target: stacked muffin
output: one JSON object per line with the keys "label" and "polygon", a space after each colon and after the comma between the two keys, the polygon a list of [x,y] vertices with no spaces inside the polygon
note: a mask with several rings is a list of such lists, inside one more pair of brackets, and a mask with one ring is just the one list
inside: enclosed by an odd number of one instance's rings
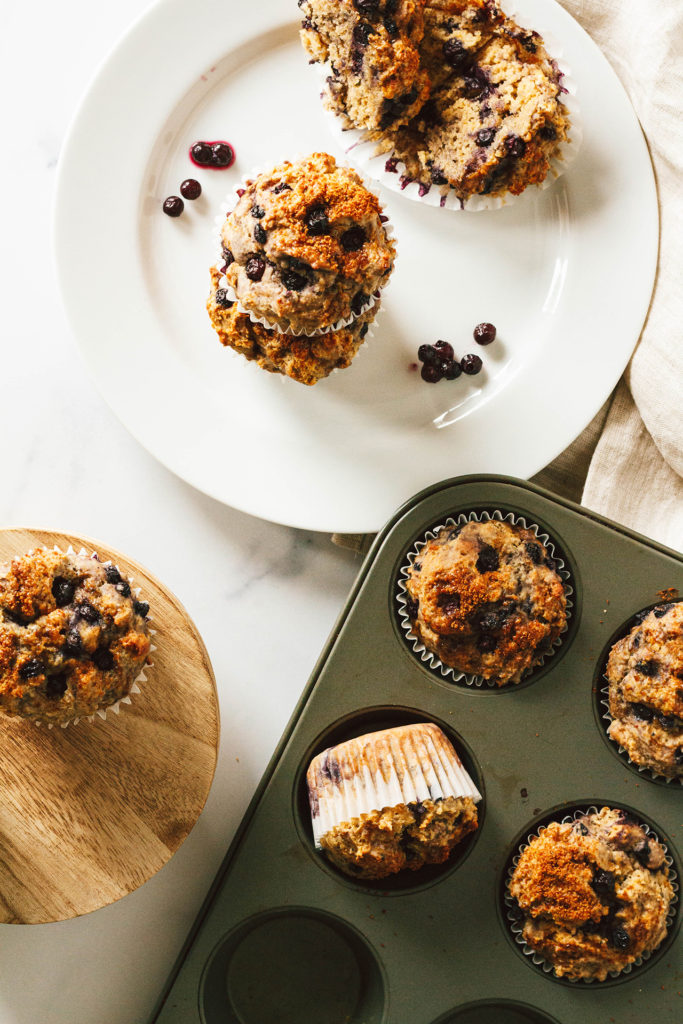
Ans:
{"label": "stacked muffin", "polygon": [[356,172],[336,165],[335,159],[323,152],[293,163],[288,161],[246,183],[232,212],[227,217],[221,229],[222,263],[211,271],[212,287],[207,306],[212,323],[222,343],[267,369],[311,386],[337,369],[349,366],[378,311],[380,293],[392,273],[396,249],[388,235],[377,197],[366,189]]}
{"label": "stacked muffin", "polygon": [[408,180],[420,182],[422,195],[434,185],[452,189],[463,203],[474,195],[495,196],[516,195],[545,179],[562,143],[568,138],[569,116],[563,101],[562,75],[536,32],[528,32],[503,13],[493,0],[303,0],[302,40],[313,61],[327,64],[330,70],[325,87],[325,104],[349,126],[365,130],[395,161],[404,163]]}

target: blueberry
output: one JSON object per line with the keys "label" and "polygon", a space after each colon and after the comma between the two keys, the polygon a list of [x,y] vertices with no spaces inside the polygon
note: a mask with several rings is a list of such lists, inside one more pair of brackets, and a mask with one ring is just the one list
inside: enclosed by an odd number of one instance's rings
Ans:
{"label": "blueberry", "polygon": [[500,630],[507,620],[509,616],[507,611],[503,608],[493,608],[486,612],[481,618],[479,624],[480,629],[486,633]]}
{"label": "blueberry", "polygon": [[252,281],[257,282],[261,280],[265,271],[266,265],[265,260],[258,256],[252,256],[246,261],[245,270],[247,277]]}
{"label": "blueberry", "polygon": [[212,156],[211,163],[217,167],[228,167],[232,162],[234,158],[234,153],[231,147],[225,143],[218,142],[211,147],[212,151]]}
{"label": "blueberry", "polygon": [[76,608],[76,615],[91,624],[97,623],[100,617],[98,611],[87,601],[82,601]]}
{"label": "blueberry", "polygon": [[668,731],[680,731],[681,725],[681,721],[676,715],[664,715],[660,713],[657,718],[661,727]]}
{"label": "blueberry", "polygon": [[506,137],[505,142],[506,147],[510,155],[517,158],[523,156],[526,149],[526,142],[518,136],[512,134]]}
{"label": "blueberry", "polygon": [[414,620],[417,618],[419,610],[419,602],[410,596],[406,596],[406,610],[409,618]]}
{"label": "blueberry", "polygon": [[617,925],[612,929],[610,939],[613,946],[617,949],[624,951],[630,948],[631,942],[630,936],[628,934],[622,927]]}
{"label": "blueberry", "polygon": [[211,147],[206,143],[202,142],[198,142],[191,147],[191,156],[196,163],[202,166],[207,166],[211,164],[213,155]]}
{"label": "blueberry", "polygon": [[496,131],[494,128],[483,128],[478,131],[476,135],[476,141],[479,146],[486,147],[490,146],[495,137]]}
{"label": "blueberry", "polygon": [[147,602],[135,600],[133,605],[134,611],[136,614],[144,618],[148,615],[149,611],[149,605]]}
{"label": "blueberry", "polygon": [[282,272],[282,279],[287,290],[299,292],[306,286],[307,282],[306,277],[291,270],[287,270]]}
{"label": "blueberry", "polygon": [[612,872],[605,870],[599,870],[594,874],[591,885],[597,895],[609,899],[614,895],[615,889],[615,878]]}
{"label": "blueberry", "polygon": [[305,217],[305,222],[308,230],[311,235],[316,236],[326,235],[329,231],[329,221],[324,206],[317,205],[310,208]]}
{"label": "blueberry", "polygon": [[262,245],[266,243],[267,237],[267,233],[261,224],[257,224],[254,230],[254,238],[257,243]]}
{"label": "blueberry", "polygon": [[358,292],[354,297],[351,304],[352,311],[356,316],[360,315],[363,308],[367,303],[369,299],[368,295],[362,292]]}
{"label": "blueberry", "polygon": [[538,565],[542,560],[542,550],[539,544],[532,542],[525,542],[525,548],[526,552],[533,564]]}
{"label": "blueberry", "polygon": [[82,645],[79,630],[76,628],[71,628],[66,635],[65,647],[68,654],[74,655],[79,653]]}
{"label": "blueberry", "polygon": [[461,70],[470,62],[470,56],[462,42],[454,38],[446,40],[443,46],[443,56],[447,63],[455,70]]}
{"label": "blueberry", "polygon": [[675,749],[674,754],[674,760],[676,764],[680,766],[683,765],[683,746],[680,746]]}
{"label": "blueberry", "polygon": [[262,219],[265,215],[265,210],[261,207],[258,204],[254,203],[251,208],[251,216],[257,219]]}
{"label": "blueberry", "polygon": [[105,567],[105,574],[107,582],[113,584],[120,582],[122,578],[120,573],[117,567],[112,565]]}
{"label": "blueberry", "polygon": [[421,369],[421,376],[423,380],[429,383],[438,383],[442,378],[442,371],[440,366],[432,363],[425,363]]}
{"label": "blueberry", "polygon": [[444,341],[440,340],[435,344],[434,349],[443,360],[453,360],[454,356],[454,351],[452,346]]}
{"label": "blueberry", "polygon": [[25,679],[34,678],[42,674],[44,670],[42,663],[37,659],[31,659],[22,664],[19,669],[19,673],[20,677]]}
{"label": "blueberry", "polygon": [[537,46],[532,36],[529,36],[520,38],[520,42],[526,51],[532,53],[536,53],[537,49]]}
{"label": "blueberry", "polygon": [[662,618],[673,605],[671,602],[667,604],[661,605],[653,609],[654,616],[659,619]]}
{"label": "blueberry", "polygon": [[384,25],[388,35],[392,39],[396,38],[399,34],[398,29],[396,22],[393,18],[389,16],[385,16],[384,21]]}
{"label": "blueberry", "polygon": [[437,185],[444,185],[448,183],[448,180],[444,173],[438,168],[433,168],[430,170],[432,182]]}
{"label": "blueberry", "polygon": [[114,658],[112,652],[106,648],[102,647],[97,649],[92,656],[92,661],[100,670],[107,671],[114,667]]}
{"label": "blueberry", "polygon": [[478,572],[482,573],[496,571],[499,567],[500,561],[498,552],[491,545],[484,545],[481,549],[477,558],[476,565]]}
{"label": "blueberry", "polygon": [[353,0],[353,4],[357,11],[363,14],[372,14],[377,12],[379,8],[380,0]]}
{"label": "blueberry", "polygon": [[164,213],[171,217],[176,218],[180,216],[184,209],[184,204],[182,199],[177,196],[170,196],[164,200],[162,207]]}
{"label": "blueberry", "polygon": [[492,635],[484,633],[479,638],[477,642],[477,646],[482,653],[492,653],[496,648],[498,642],[496,637]]}
{"label": "blueberry", "polygon": [[341,245],[347,252],[358,251],[365,244],[366,238],[364,229],[357,225],[343,232],[340,238]]}
{"label": "blueberry", "polygon": [[461,600],[459,593],[450,591],[445,591],[439,594],[437,601],[438,606],[446,612],[446,614],[452,614],[460,608]]}
{"label": "blueberry", "polygon": [[45,694],[47,698],[52,700],[61,698],[67,690],[67,680],[65,674],[59,674],[47,678],[45,686]]}
{"label": "blueberry", "polygon": [[374,31],[371,25],[365,22],[360,22],[354,27],[353,34],[353,42],[359,47],[364,48],[366,47],[370,37],[374,32]]}
{"label": "blueberry", "polygon": [[547,141],[554,141],[557,137],[557,131],[555,127],[551,124],[545,124],[540,129],[539,133],[542,138]]}
{"label": "blueberry", "polygon": [[646,839],[641,839],[633,849],[634,854],[639,862],[643,867],[647,867],[649,862],[651,851],[649,841]]}
{"label": "blueberry", "polygon": [[659,667],[659,663],[655,660],[651,660],[647,661],[640,661],[635,664],[635,669],[646,677],[653,677],[657,675]]}
{"label": "blueberry", "polygon": [[76,586],[76,582],[57,575],[54,580],[52,586],[52,593],[56,601],[57,607],[63,607],[71,602],[73,598]]}
{"label": "blueberry", "polygon": [[131,589],[130,585],[127,581],[123,580],[120,583],[116,584],[115,589],[124,597],[129,597],[131,593]]}
{"label": "blueberry", "polygon": [[224,245],[222,247],[222,254],[224,258],[226,266],[226,270],[234,261],[234,257],[231,251]]}
{"label": "blueberry", "polygon": [[630,705],[630,710],[633,717],[640,721],[649,722],[653,720],[655,712],[645,704],[641,703],[635,703],[635,702]]}
{"label": "blueberry", "polygon": [[450,380],[455,380],[461,375],[462,369],[459,362],[453,359],[454,360],[445,360],[443,364],[444,370],[443,370],[445,379]]}
{"label": "blueberry", "polygon": [[191,201],[197,199],[201,194],[202,189],[200,183],[195,179],[190,178],[183,181],[180,186],[180,193],[183,198]]}
{"label": "blueberry", "polygon": [[434,346],[427,344],[423,344],[418,349],[417,355],[420,361],[426,363],[437,363],[439,359]]}
{"label": "blueberry", "polygon": [[484,322],[477,325],[474,330],[473,333],[474,340],[481,345],[486,345],[490,344],[495,340],[496,334],[496,329],[494,324]]}
{"label": "blueberry", "polygon": [[220,288],[216,290],[215,297],[215,301],[218,306],[228,309],[234,305],[233,301],[229,299],[227,290],[224,288]]}
{"label": "blueberry", "polygon": [[286,183],[282,182],[272,188],[271,192],[276,195],[284,192],[285,191],[291,191],[291,186]]}
{"label": "blueberry", "polygon": [[469,375],[475,375],[479,373],[482,368],[482,362],[481,358],[474,354],[467,354],[461,358],[461,367],[463,372]]}

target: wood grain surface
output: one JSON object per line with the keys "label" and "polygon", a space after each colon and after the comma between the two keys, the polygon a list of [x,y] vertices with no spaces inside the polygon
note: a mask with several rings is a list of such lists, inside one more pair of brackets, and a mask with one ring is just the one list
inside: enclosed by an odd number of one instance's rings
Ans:
{"label": "wood grain surface", "polygon": [[207,799],[216,766],[219,735],[219,713],[213,673],[204,644],[183,607],[171,593],[144,568],[99,541],[43,530],[0,529],[0,563],[40,545],[97,551],[102,560],[112,559],[149,603],[156,650],[149,656],[153,664],[129,705],[121,704],[120,713],[51,730],[28,721],[0,716],[0,921],[6,923],[46,923],[84,914],[115,901],[143,884],[169,860],[193,827]]}

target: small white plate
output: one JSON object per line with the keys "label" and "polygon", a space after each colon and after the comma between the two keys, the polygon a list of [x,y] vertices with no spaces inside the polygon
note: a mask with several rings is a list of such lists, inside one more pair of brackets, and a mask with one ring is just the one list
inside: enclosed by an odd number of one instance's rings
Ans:
{"label": "small white plate", "polygon": [[[658,243],[658,215],[652,167],[639,124],[617,77],[590,38],[554,0],[520,0],[516,5],[528,26],[545,25],[562,44],[578,88],[584,132],[582,150],[570,170],[551,187],[503,210],[466,215],[421,206],[392,193],[382,196],[398,239],[398,259],[374,336],[349,368],[310,388],[260,370],[218,344],[204,309],[213,250],[213,218],[230,187],[253,166],[318,149],[343,157],[331,138],[299,39],[296,0],[162,0],[138,21],[100,69],[77,113],[60,161],[55,232],[60,283],[75,335],[105,399],[136,438],[165,465],[199,489],[245,512],[297,527],[351,532],[376,530],[401,501],[434,481],[459,474],[500,472],[527,478],[558,454],[592,418],[619,378],[641,331],[652,291]],[[459,355],[475,351],[485,360],[482,374],[428,386],[414,367],[418,345],[448,339]],[[201,138],[229,140],[238,157],[230,171],[197,170],[186,156],[190,144]],[[189,175],[202,181],[203,195],[176,220],[162,214],[161,203]],[[496,323],[499,340],[485,349],[473,343],[472,328],[482,320]]]}

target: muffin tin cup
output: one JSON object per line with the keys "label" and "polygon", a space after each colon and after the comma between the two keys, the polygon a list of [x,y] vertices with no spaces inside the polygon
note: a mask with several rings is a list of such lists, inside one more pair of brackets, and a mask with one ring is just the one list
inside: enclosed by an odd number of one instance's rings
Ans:
{"label": "muffin tin cup", "polygon": [[683,785],[683,777],[675,778],[663,775],[652,768],[638,763],[632,760],[627,750],[609,735],[609,728],[613,720],[610,710],[609,701],[609,682],[606,677],[607,663],[612,646],[621,639],[626,636],[637,622],[643,611],[651,611],[657,605],[653,605],[631,617],[610,641],[607,646],[600,661],[594,689],[596,718],[610,748],[631,770],[635,771],[643,778],[659,784],[671,785],[675,788]]}
{"label": "muffin tin cup", "polygon": [[[292,337],[315,337],[340,330],[353,324],[357,319],[377,305],[382,296],[384,289],[374,293],[358,312],[331,325],[314,330],[286,328],[276,321],[272,321],[251,311],[241,302],[232,286],[228,284],[226,276],[222,274],[218,285],[225,288],[230,300],[237,305],[239,312],[247,315],[252,323],[258,324],[268,330]],[[221,232],[226,218],[233,210],[241,197],[240,193],[248,187],[258,175],[270,172],[273,168],[287,161],[295,163],[309,154],[298,153],[290,157],[284,157],[266,165],[258,165],[242,176],[241,182],[234,186],[220,206],[220,214],[216,216],[214,234],[217,251],[215,267],[220,274],[220,267],[226,262],[223,254]],[[388,240],[396,247],[396,240],[392,222],[383,207],[380,212],[384,219],[383,226]],[[378,195],[372,181],[356,167],[352,168],[360,176],[363,186],[376,197]]]}
{"label": "muffin tin cup", "polygon": [[[471,213],[501,209],[522,201],[529,195],[551,187],[558,178],[567,171],[578,155],[583,139],[583,131],[580,107],[577,97],[577,85],[569,66],[563,58],[563,45],[552,33],[536,27],[542,37],[546,50],[562,74],[562,101],[570,114],[570,137],[560,144],[551,160],[550,170],[542,183],[529,186],[518,197],[508,193],[502,196],[475,195],[462,202],[450,186],[429,185],[427,192],[423,194],[424,185],[407,177],[404,163],[396,157],[394,151],[378,152],[379,140],[373,138],[369,130],[357,128],[346,114],[333,111],[325,105],[324,111],[331,133],[355,168],[386,188],[417,202],[430,206]],[[319,77],[319,82],[324,94],[326,81],[332,70],[329,63],[315,63],[310,66]],[[504,3],[506,16],[518,20],[518,12],[513,4]],[[385,169],[388,160],[396,160],[396,170],[392,172]]]}
{"label": "muffin tin cup", "polygon": [[[138,684],[147,682],[146,671],[154,667],[152,662],[147,661],[142,669],[135,678],[127,695],[126,695],[104,708],[100,709],[88,716],[75,716],[64,722],[52,722],[37,720],[32,720],[37,727],[46,727],[51,730],[57,725],[65,729],[70,725],[75,726],[80,722],[89,723],[94,723],[98,717],[106,720],[107,713],[120,714],[121,705],[132,703],[131,697],[141,692]],[[56,544],[52,549],[60,554],[84,556],[99,560],[99,554],[94,551],[88,552],[84,547],[77,551],[70,545],[65,552]],[[131,584],[131,591],[136,600],[141,598],[141,588],[135,587],[133,577],[127,577],[127,581]],[[104,566],[112,565],[111,559],[101,563]],[[150,628],[149,632],[152,637],[157,630]],[[150,652],[156,649],[152,642]],[[32,550],[26,553],[31,554]]]}
{"label": "muffin tin cup", "polygon": [[[484,688],[497,692],[513,690],[531,680],[553,656],[561,646],[568,630],[573,608],[571,574],[564,560],[556,552],[556,547],[549,535],[536,524],[524,517],[496,509],[492,511],[461,513],[455,518],[449,517],[442,523],[425,532],[413,545],[407,555],[407,561],[400,566],[395,599],[397,607],[399,624],[404,640],[423,665],[442,678],[451,682],[470,687]],[[407,609],[408,594],[406,584],[409,572],[415,560],[428,542],[434,539],[443,531],[463,526],[470,522],[481,523],[491,521],[505,522],[511,525],[531,530],[556,562],[556,570],[563,582],[566,599],[566,622],[564,628],[548,652],[536,665],[526,671],[519,683],[509,682],[499,687],[495,681],[481,676],[466,673],[442,663],[438,656],[427,648],[423,642],[413,633]]]}
{"label": "muffin tin cup", "polygon": [[[539,837],[545,830],[550,821],[546,821],[535,830],[527,835],[527,840],[518,846],[518,852],[513,858],[505,877],[505,893],[504,898],[507,924],[516,944],[532,964],[554,980],[573,986],[584,987],[589,985],[599,987],[607,982],[594,979],[574,979],[556,975],[552,964],[525,942],[519,917],[514,908],[515,902],[509,891],[509,885],[521,855],[534,839]],[[625,979],[635,970],[646,964],[667,945],[667,939],[673,930],[678,910],[678,875],[674,866],[674,861],[667,846],[651,826],[638,818],[637,823],[644,831],[648,837],[657,841],[664,848],[666,862],[669,868],[669,878],[673,890],[673,894],[666,920],[666,933],[660,945],[650,952],[646,952],[620,970],[608,971],[608,980]],[[597,813],[600,809],[596,804],[585,808],[578,809],[558,820],[563,824],[575,821],[587,814]]]}

